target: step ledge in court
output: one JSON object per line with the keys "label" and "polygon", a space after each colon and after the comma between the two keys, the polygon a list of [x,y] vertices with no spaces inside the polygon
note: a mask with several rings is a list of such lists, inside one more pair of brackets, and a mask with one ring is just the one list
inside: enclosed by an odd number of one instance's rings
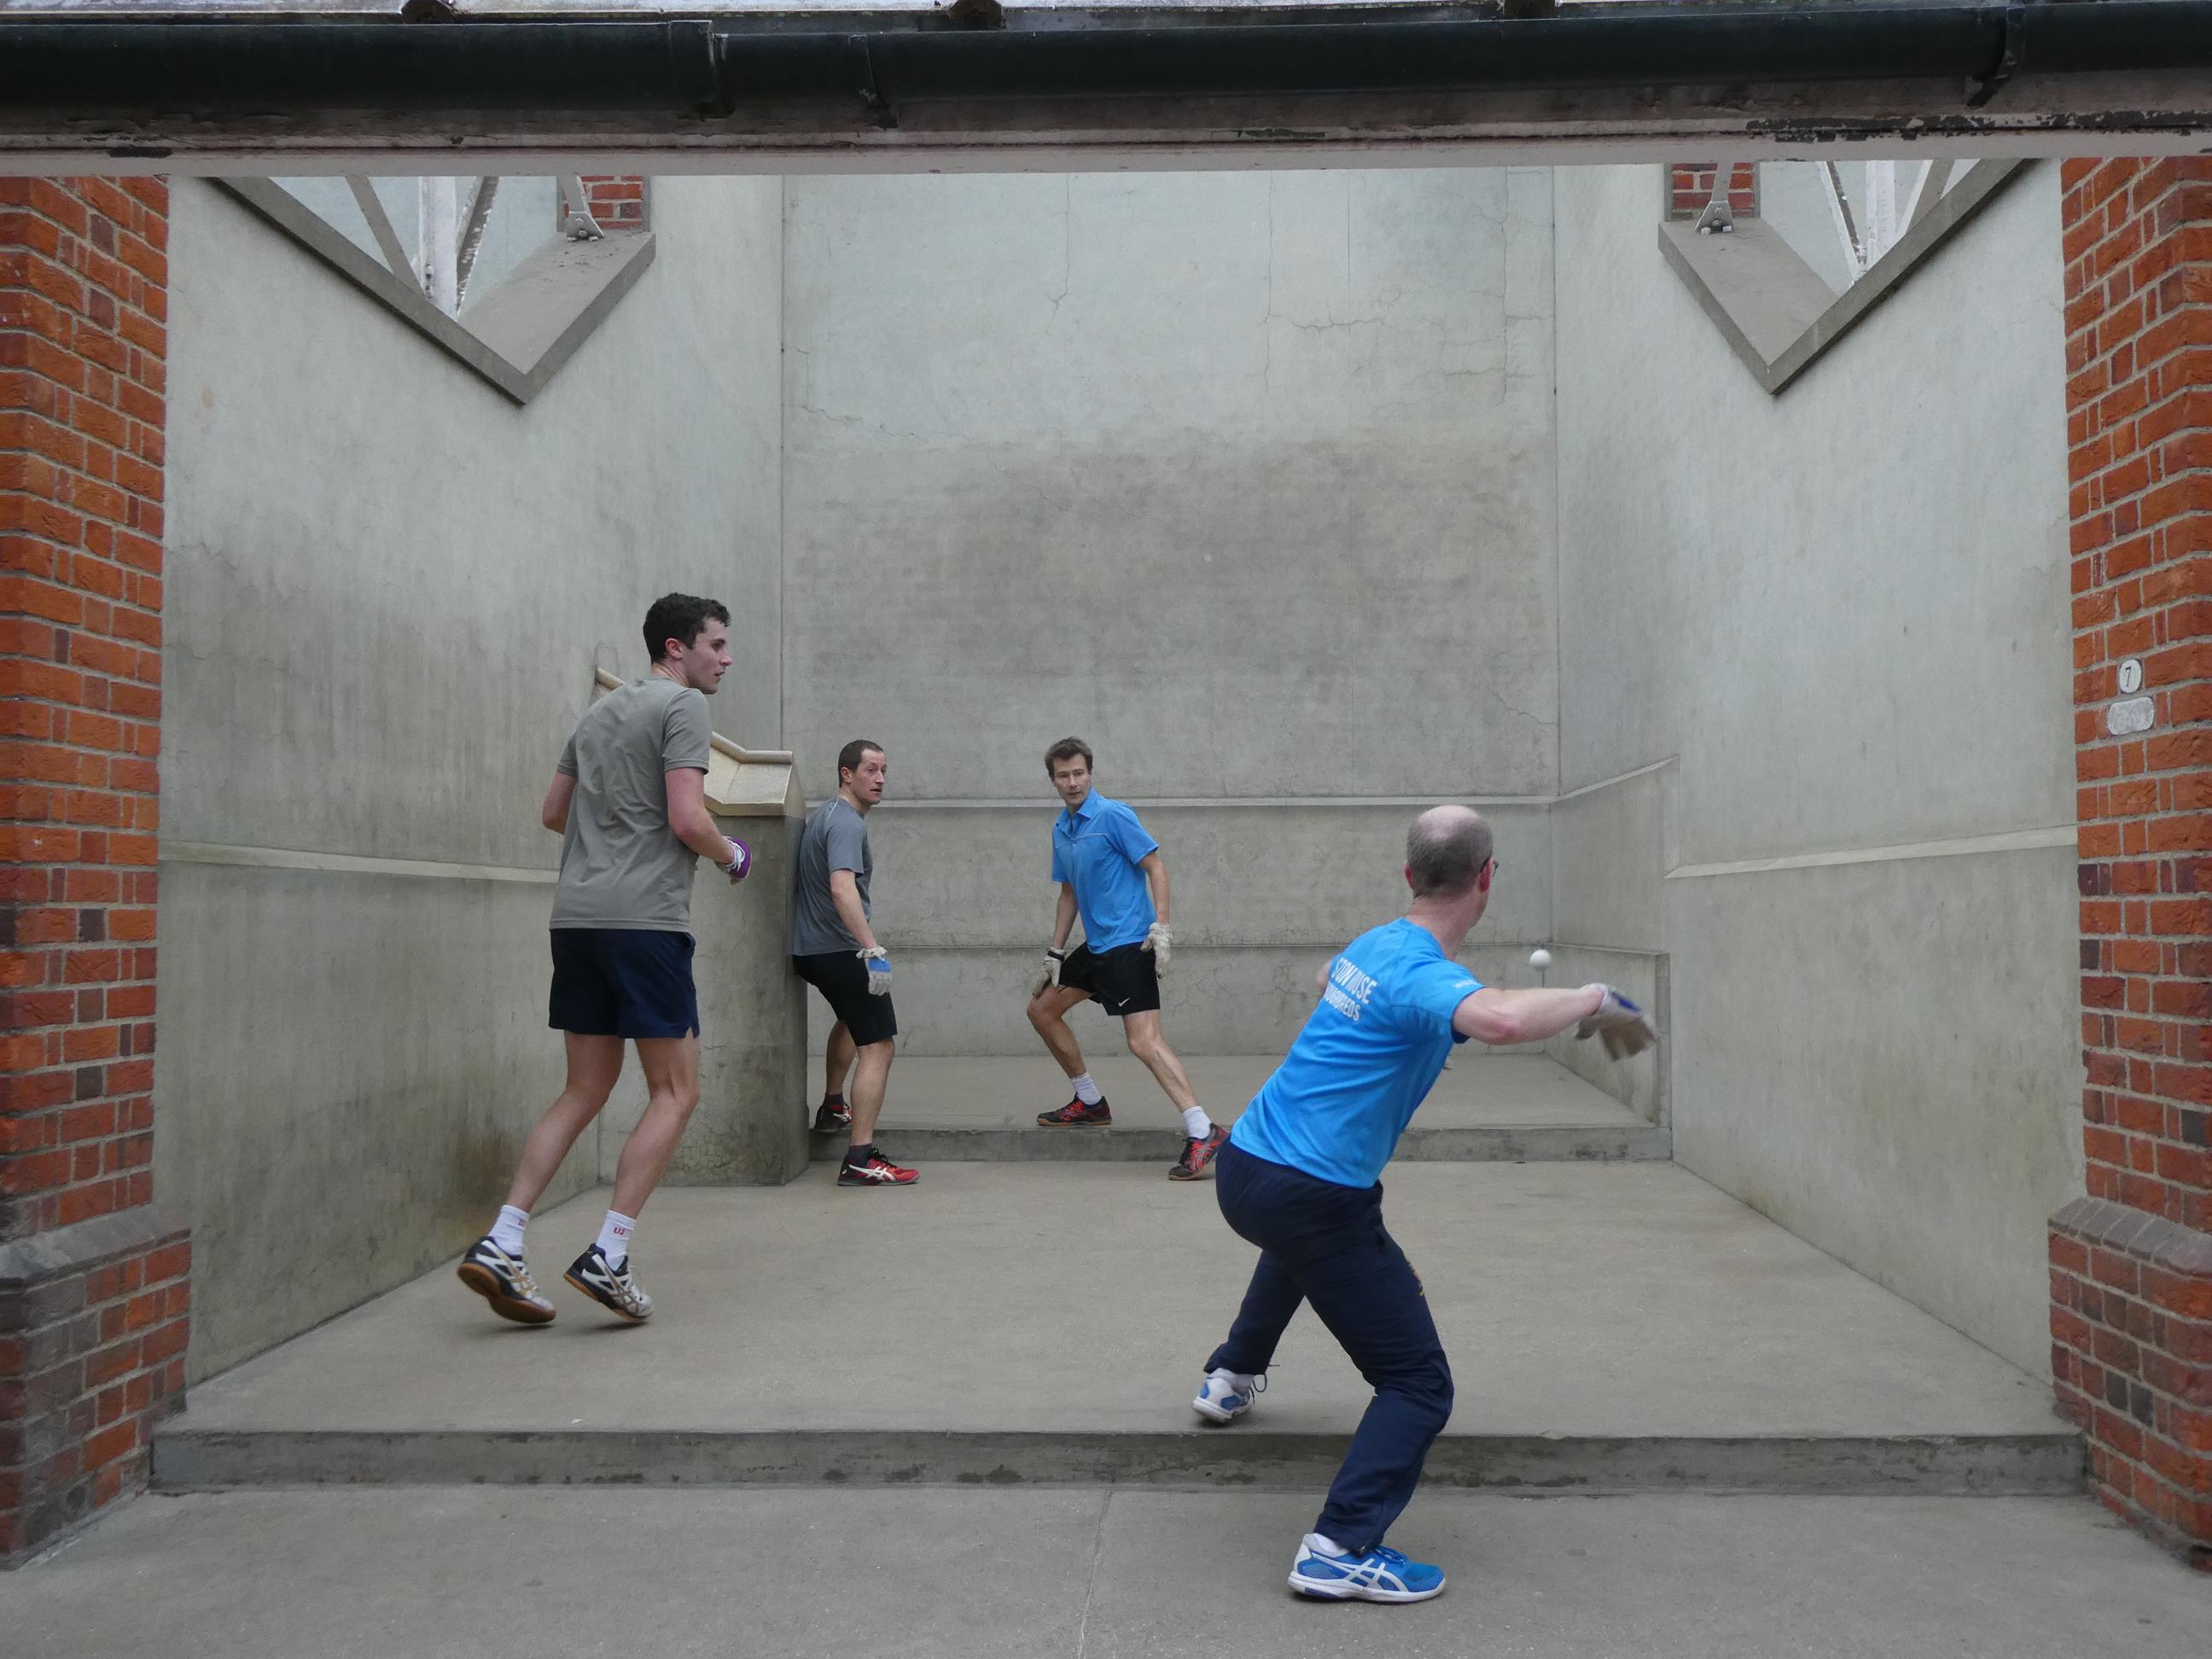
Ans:
{"label": "step ledge in court", "polygon": [[[885,1121],[877,1133],[888,1154],[908,1163],[962,1162],[1173,1163],[1186,1141],[1178,1131],[1163,1128],[1057,1129],[935,1126]],[[1650,1125],[1498,1125],[1408,1131],[1400,1143],[1393,1161],[1500,1163],[1666,1162],[1672,1157],[1670,1130]],[[842,1154],[842,1138],[815,1137],[811,1158],[818,1163],[833,1161]]]}
{"label": "step ledge in court", "polygon": [[[1274,1433],[1252,1428],[1127,1432],[1006,1432],[852,1429],[712,1432],[664,1431],[195,1431],[185,1418],[161,1431],[154,1443],[152,1486],[167,1492],[323,1485],[430,1486],[470,1485],[1178,1486],[1317,1491],[1327,1487],[1349,1443],[1346,1435]],[[2079,1435],[2057,1426],[2049,1431],[1980,1435],[1644,1437],[1446,1434],[1431,1451],[1425,1480],[1450,1488],[1578,1495],[1660,1492],[1863,1495],[2044,1495],[2082,1490],[2086,1455]]]}

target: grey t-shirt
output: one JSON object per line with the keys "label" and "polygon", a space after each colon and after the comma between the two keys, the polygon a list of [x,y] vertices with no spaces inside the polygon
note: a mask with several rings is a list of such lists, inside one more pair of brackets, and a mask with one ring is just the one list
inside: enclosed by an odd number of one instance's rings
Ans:
{"label": "grey t-shirt", "polygon": [[559,759],[558,770],[578,780],[566,824],[551,927],[688,932],[695,856],[670,828],[665,775],[669,770],[708,769],[711,732],[704,695],[654,674],[610,692],[586,711]]}
{"label": "grey t-shirt", "polygon": [[841,795],[833,795],[811,812],[803,830],[798,854],[789,939],[789,954],[801,956],[859,951],[860,944],[838,917],[830,891],[830,875],[836,870],[854,871],[863,915],[869,915],[872,860],[864,816]]}

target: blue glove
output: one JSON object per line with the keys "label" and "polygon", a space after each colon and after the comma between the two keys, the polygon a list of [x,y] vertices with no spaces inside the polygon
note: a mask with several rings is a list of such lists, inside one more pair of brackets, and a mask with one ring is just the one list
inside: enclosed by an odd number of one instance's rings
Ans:
{"label": "blue glove", "polygon": [[877,946],[859,952],[866,969],[868,993],[874,997],[890,994],[892,979],[892,968],[888,959],[887,951],[884,947]]}

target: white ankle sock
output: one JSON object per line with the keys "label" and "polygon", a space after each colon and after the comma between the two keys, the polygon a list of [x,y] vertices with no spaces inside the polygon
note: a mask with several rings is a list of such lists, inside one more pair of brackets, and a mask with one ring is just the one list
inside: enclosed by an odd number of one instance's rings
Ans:
{"label": "white ankle sock", "polygon": [[1223,1368],[1217,1368],[1209,1373],[1209,1379],[1218,1379],[1225,1382],[1237,1394],[1253,1393],[1256,1375],[1236,1373]]}
{"label": "white ankle sock", "polygon": [[611,1265],[619,1265],[627,1259],[629,1240],[636,1224],[635,1219],[609,1209],[596,1242],[597,1247]]}
{"label": "white ankle sock", "polygon": [[489,1236],[496,1246],[514,1256],[521,1256],[524,1249],[525,1230],[529,1218],[526,1211],[502,1205]]}
{"label": "white ankle sock", "polygon": [[1306,1534],[1303,1541],[1306,1547],[1316,1553],[1334,1558],[1344,1558],[1351,1553],[1327,1536],[1316,1533]]}
{"label": "white ankle sock", "polygon": [[1213,1125],[1203,1109],[1194,1107],[1182,1110],[1182,1115],[1187,1136],[1192,1139],[1203,1139],[1211,1134]]}
{"label": "white ankle sock", "polygon": [[1103,1094],[1091,1074],[1087,1072],[1072,1079],[1075,1097],[1086,1105],[1097,1105],[1103,1099]]}

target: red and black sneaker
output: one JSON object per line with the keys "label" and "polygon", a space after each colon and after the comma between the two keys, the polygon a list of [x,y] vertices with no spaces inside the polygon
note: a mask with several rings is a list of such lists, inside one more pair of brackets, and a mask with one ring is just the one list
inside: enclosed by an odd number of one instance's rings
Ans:
{"label": "red and black sneaker", "polygon": [[1229,1129],[1217,1124],[1206,1137],[1188,1139],[1182,1153],[1169,1172],[1170,1180],[1188,1181],[1198,1180],[1212,1164],[1229,1137]]}
{"label": "red and black sneaker", "polygon": [[849,1130],[852,1120],[848,1105],[824,1101],[819,1107],[812,1125],[812,1133],[828,1136]]}
{"label": "red and black sneaker", "polygon": [[894,1188],[911,1186],[918,1182],[920,1173],[914,1169],[899,1166],[878,1153],[872,1153],[865,1161],[857,1163],[849,1158],[842,1162],[836,1184],[841,1187],[862,1188],[876,1187]]}
{"label": "red and black sneaker", "polygon": [[1056,1110],[1039,1115],[1036,1121],[1042,1127],[1109,1127],[1112,1121],[1109,1103],[1103,1098],[1095,1105],[1084,1103],[1079,1098],[1072,1098],[1066,1105]]}

